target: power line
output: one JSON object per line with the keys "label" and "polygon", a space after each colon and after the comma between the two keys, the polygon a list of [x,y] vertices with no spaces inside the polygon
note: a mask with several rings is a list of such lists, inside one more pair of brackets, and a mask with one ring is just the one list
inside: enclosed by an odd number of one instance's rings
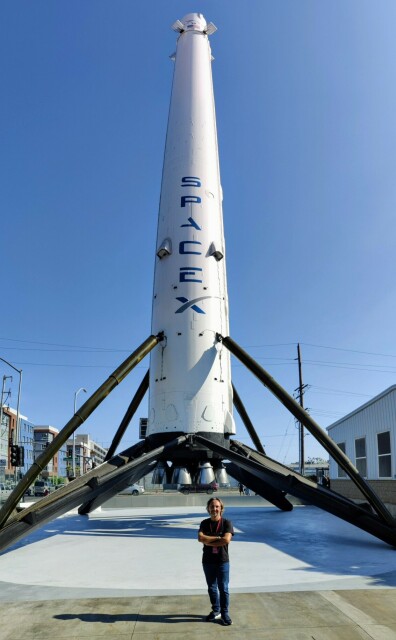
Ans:
{"label": "power line", "polygon": [[[4,337],[0,337],[1,340],[26,344],[33,344],[46,346],[61,347],[67,349],[81,349],[90,351],[119,352],[126,352],[130,349],[119,349],[113,348],[95,347],[83,345],[71,345],[59,343],[43,342],[39,341],[16,339]],[[300,342],[301,345],[317,348],[324,349],[334,350],[353,353],[385,357],[396,358],[396,355],[378,352],[372,352],[364,350],[342,348],[334,346]],[[251,345],[247,345],[246,348],[270,348],[288,346],[295,346],[299,343],[298,342],[276,343],[268,343]],[[1,347],[4,348],[10,349],[13,347]],[[16,346],[12,349],[18,349]]]}
{"label": "power line", "polygon": [[251,345],[246,345],[246,348],[256,348],[269,347],[290,346],[296,346],[297,343],[295,342],[292,342],[288,343],[275,343],[271,344]]}
{"label": "power line", "polygon": [[130,353],[130,350],[112,349],[103,349],[99,348],[97,349],[86,347],[88,348],[74,348],[52,349],[29,348],[25,347],[11,347],[1,346],[1,350],[26,351],[35,351],[43,353],[87,353],[91,354],[98,353],[114,353],[118,352],[125,353]]}
{"label": "power line", "polygon": [[[129,351],[125,349],[119,350],[121,349],[114,349],[99,347],[95,347],[76,345],[68,345],[57,343],[40,342],[38,341],[24,340],[8,338],[0,337],[0,341],[1,340],[12,342],[16,342],[26,344],[34,344],[48,346],[52,346],[68,348],[73,349],[85,349],[89,350],[110,352],[115,351]],[[5,346],[1,348],[6,348]]]}
{"label": "power line", "polygon": [[[337,347],[333,346],[310,343],[300,342],[300,345],[324,349],[334,350],[353,353],[368,355],[379,356],[383,357],[396,358],[396,355],[387,353],[389,354],[378,352],[372,352],[364,350],[352,349]],[[289,343],[280,343],[252,345],[247,345],[246,349],[247,348],[268,348],[284,346],[296,346],[299,342],[291,342]]]}
{"label": "power line", "polygon": [[335,365],[341,365],[357,367],[361,366],[368,367],[369,370],[374,367],[385,367],[390,370],[396,370],[396,366],[394,365],[371,364],[363,363],[344,362],[330,361],[310,360],[306,360],[303,362],[307,362],[311,364]]}
{"label": "power line", "polygon": [[[81,368],[104,369],[114,369],[121,364],[119,363],[111,365],[82,365],[76,364],[50,363],[14,362],[18,365],[28,366],[47,367]],[[140,369],[144,367],[137,365],[134,369]]]}
{"label": "power line", "polygon": [[323,410],[317,409],[319,410],[312,409],[310,414],[325,417],[331,417],[329,418],[335,417],[339,417],[345,415],[343,412],[340,412],[328,410]]}
{"label": "power line", "polygon": [[387,367],[386,370],[375,367],[387,366],[385,365],[371,365],[365,364],[359,365],[359,363],[342,363],[319,361],[314,361],[306,360],[305,364],[313,366],[319,366],[327,368],[337,368],[341,369],[362,371],[373,372],[388,373],[389,374],[396,373],[396,367]]}
{"label": "power line", "polygon": [[321,348],[341,351],[361,354],[368,355],[380,356],[385,357],[396,358],[396,355],[364,351],[360,350],[342,348],[330,346],[322,345],[318,345],[310,343],[300,343],[305,346],[309,346],[317,348]]}
{"label": "power line", "polygon": [[328,394],[351,395],[361,397],[371,397],[371,395],[367,394],[342,390],[323,387],[314,385],[310,385],[309,388],[311,392],[322,394]]}

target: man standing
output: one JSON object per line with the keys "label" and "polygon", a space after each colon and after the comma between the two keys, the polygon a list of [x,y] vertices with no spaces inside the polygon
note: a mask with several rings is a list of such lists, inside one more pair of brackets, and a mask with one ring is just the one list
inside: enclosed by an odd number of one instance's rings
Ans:
{"label": "man standing", "polygon": [[223,625],[231,625],[232,621],[229,615],[229,561],[228,546],[234,534],[233,526],[231,521],[223,518],[224,505],[219,498],[211,498],[206,505],[210,517],[201,522],[197,540],[203,544],[203,568],[208,588],[208,592],[213,611],[207,617],[207,621],[214,621],[221,618]]}

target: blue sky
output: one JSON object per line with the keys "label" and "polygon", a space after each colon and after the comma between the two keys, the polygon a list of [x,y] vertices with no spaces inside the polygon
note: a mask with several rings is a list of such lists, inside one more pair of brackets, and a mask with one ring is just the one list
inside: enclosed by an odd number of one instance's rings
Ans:
{"label": "blue sky", "polygon": [[[395,2],[356,0],[313,1],[203,0],[198,4],[176,0],[146,2],[87,0],[2,2],[0,28],[1,89],[0,114],[0,172],[2,308],[0,355],[24,371],[20,411],[36,424],[50,424],[61,429],[73,413],[74,392],[82,386],[91,394],[126,356],[149,335],[156,226],[163,156],[173,68],[168,56],[174,51],[176,36],[169,25],[191,11],[200,11],[219,28],[211,39],[224,209],[232,337],[256,358],[291,394],[298,384],[296,343],[301,342],[306,407],[323,428],[396,382],[395,310],[396,100]],[[269,455],[287,463],[298,459],[298,440],[293,418],[238,362],[233,362],[233,379]],[[105,401],[81,429],[107,447],[149,363],[142,363]],[[123,445],[137,441],[138,417],[146,415],[145,403],[130,427]],[[306,456],[324,454],[312,436],[305,437]],[[13,378],[11,405],[16,407],[18,375]],[[238,422],[237,438],[249,442]],[[0,376],[13,372],[1,362]]]}

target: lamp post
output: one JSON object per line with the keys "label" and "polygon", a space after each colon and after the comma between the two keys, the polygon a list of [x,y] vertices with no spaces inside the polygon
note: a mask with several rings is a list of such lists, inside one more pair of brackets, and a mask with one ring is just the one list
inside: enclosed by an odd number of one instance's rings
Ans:
{"label": "lamp post", "polygon": [[[11,393],[11,391],[5,392],[5,384],[7,379],[10,379],[12,383],[12,376],[9,376],[3,375],[3,381],[1,394],[0,411],[0,430],[2,429],[3,419],[3,409],[4,395],[7,393],[9,396]],[[1,431],[0,439],[2,437],[3,433],[3,431]]]}
{"label": "lamp post", "polygon": [[[76,478],[76,474],[75,453],[75,431],[73,434],[72,459],[72,469],[73,479]],[[75,392],[74,397],[74,416],[76,413],[76,403],[78,394],[82,391],[86,393],[87,393],[86,389],[82,387]]]}
{"label": "lamp post", "polygon": [[[7,464],[8,457],[8,453],[9,439],[7,433],[5,436],[6,429],[3,430],[3,406],[5,390],[5,384],[7,379],[10,379],[12,383],[12,376],[3,375],[3,381],[1,394],[0,411],[0,457],[4,462],[4,473],[5,471],[5,467]],[[4,481],[5,475],[1,469],[1,481]],[[0,460],[0,467],[3,466]],[[10,390],[8,393],[11,394]]]}

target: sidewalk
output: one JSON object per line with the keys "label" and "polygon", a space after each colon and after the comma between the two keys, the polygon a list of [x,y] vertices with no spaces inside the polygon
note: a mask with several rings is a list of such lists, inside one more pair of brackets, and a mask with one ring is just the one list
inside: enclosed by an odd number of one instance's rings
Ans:
{"label": "sidewalk", "polygon": [[207,596],[172,596],[41,601],[12,603],[2,606],[0,612],[1,640],[61,639],[76,640],[81,638],[115,640],[181,640],[226,638],[250,640],[353,640],[357,639],[390,640],[396,637],[396,590],[375,590],[236,594],[232,599],[233,626],[229,627],[203,621],[208,609]]}

